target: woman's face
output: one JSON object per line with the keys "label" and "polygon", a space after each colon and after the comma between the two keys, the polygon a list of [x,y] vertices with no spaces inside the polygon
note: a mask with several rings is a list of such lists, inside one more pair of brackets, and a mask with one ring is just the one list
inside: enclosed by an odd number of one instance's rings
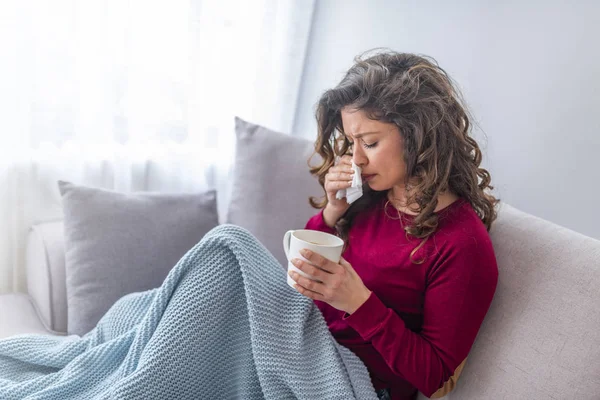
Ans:
{"label": "woman's face", "polygon": [[344,132],[349,141],[353,143],[353,162],[362,169],[363,181],[367,183],[372,190],[382,191],[394,188],[404,191],[406,172],[406,166],[404,159],[403,141],[398,128],[395,124],[369,119],[363,110],[343,109],[341,115]]}

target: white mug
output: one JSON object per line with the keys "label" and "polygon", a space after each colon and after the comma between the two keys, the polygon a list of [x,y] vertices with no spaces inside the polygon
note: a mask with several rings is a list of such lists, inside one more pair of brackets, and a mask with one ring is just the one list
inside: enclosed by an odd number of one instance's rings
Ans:
{"label": "white mug", "polygon": [[[296,268],[291,262],[292,259],[297,258],[304,261],[309,261],[300,255],[300,250],[304,249],[308,249],[338,264],[341,257],[344,244],[342,239],[334,235],[319,231],[313,230],[301,229],[299,230],[291,230],[286,232],[283,239],[283,245],[288,263],[288,273],[291,269],[299,274],[310,279],[315,280],[315,278]],[[296,282],[288,275],[286,281],[292,288]]]}

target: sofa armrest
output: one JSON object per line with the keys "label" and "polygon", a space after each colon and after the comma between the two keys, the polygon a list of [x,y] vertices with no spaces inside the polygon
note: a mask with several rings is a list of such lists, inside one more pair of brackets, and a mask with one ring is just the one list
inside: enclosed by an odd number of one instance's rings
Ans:
{"label": "sofa armrest", "polygon": [[30,298],[27,294],[21,293],[0,294],[0,339],[6,338],[14,335],[25,334],[56,334],[55,332],[49,331],[45,327],[40,320],[39,315]]}
{"label": "sofa armrest", "polygon": [[64,235],[64,229],[62,221],[40,223],[32,226],[29,232],[27,240],[26,259],[27,281],[28,291],[39,314],[40,319],[47,329],[56,332],[67,332],[67,310]]}

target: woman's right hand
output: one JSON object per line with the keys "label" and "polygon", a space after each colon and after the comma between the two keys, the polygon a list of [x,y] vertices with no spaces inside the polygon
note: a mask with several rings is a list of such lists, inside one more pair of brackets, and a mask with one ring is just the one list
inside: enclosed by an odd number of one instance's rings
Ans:
{"label": "woman's right hand", "polygon": [[328,201],[327,207],[332,214],[339,214],[340,218],[350,206],[347,202],[345,197],[341,199],[336,198],[337,191],[341,189],[347,189],[351,187],[353,178],[352,159],[351,155],[343,155],[337,165],[331,166],[325,177],[325,181],[324,185]]}

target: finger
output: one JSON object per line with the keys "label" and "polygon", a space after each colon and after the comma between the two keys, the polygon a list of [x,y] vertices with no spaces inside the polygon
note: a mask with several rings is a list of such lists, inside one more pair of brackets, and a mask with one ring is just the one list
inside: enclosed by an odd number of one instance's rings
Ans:
{"label": "finger", "polygon": [[294,287],[299,293],[313,300],[315,300],[324,301],[324,297],[320,294],[309,290],[296,283]]}
{"label": "finger", "polygon": [[346,189],[352,186],[353,182],[354,181],[348,180],[350,181],[330,181],[325,184],[325,189],[328,191],[333,191],[341,189]]}
{"label": "finger", "polygon": [[353,178],[355,173],[351,172],[343,171],[345,172],[341,172],[337,173],[333,178],[332,176],[332,180],[342,181],[351,181]]}
{"label": "finger", "polygon": [[346,260],[342,257],[340,259],[340,265],[341,265],[348,268],[353,269],[352,265]]}
{"label": "finger", "polygon": [[308,249],[301,249],[300,253],[303,257],[307,259],[309,263],[321,269],[330,273],[334,273],[339,268],[337,264],[332,262],[328,259]]}
{"label": "finger", "polygon": [[345,155],[341,157],[341,162],[345,164],[350,165],[352,164],[352,156],[346,155]]}
{"label": "finger", "polygon": [[353,173],[354,171],[351,164],[350,160],[350,164],[346,163],[345,162],[339,165],[332,167],[328,170],[328,174],[331,173],[338,173],[340,172]]}
{"label": "finger", "polygon": [[337,182],[341,181],[346,182],[351,182],[354,178],[354,174],[346,171],[347,172],[341,172],[329,174],[326,177],[326,182]]}
{"label": "finger", "polygon": [[349,262],[342,257],[340,259],[340,264],[345,270],[348,273],[352,276],[353,276],[357,275],[352,266]]}
{"label": "finger", "polygon": [[292,264],[297,268],[309,275],[315,278],[315,280],[320,281],[325,283],[328,279],[331,274],[327,271],[319,268],[315,266],[301,260],[297,258],[292,259]]}
{"label": "finger", "polygon": [[348,157],[344,159],[340,164],[340,166],[346,170],[353,170],[352,167],[352,156],[345,156]]}
{"label": "finger", "polygon": [[340,172],[348,171],[348,166],[344,164],[343,165],[339,165],[332,167],[328,170],[328,175],[330,174],[334,174]]}
{"label": "finger", "polygon": [[322,296],[322,292],[326,291],[325,290],[325,286],[321,283],[315,281],[302,276],[294,271],[290,271],[289,274],[296,284],[300,286],[306,290],[308,290]]}

